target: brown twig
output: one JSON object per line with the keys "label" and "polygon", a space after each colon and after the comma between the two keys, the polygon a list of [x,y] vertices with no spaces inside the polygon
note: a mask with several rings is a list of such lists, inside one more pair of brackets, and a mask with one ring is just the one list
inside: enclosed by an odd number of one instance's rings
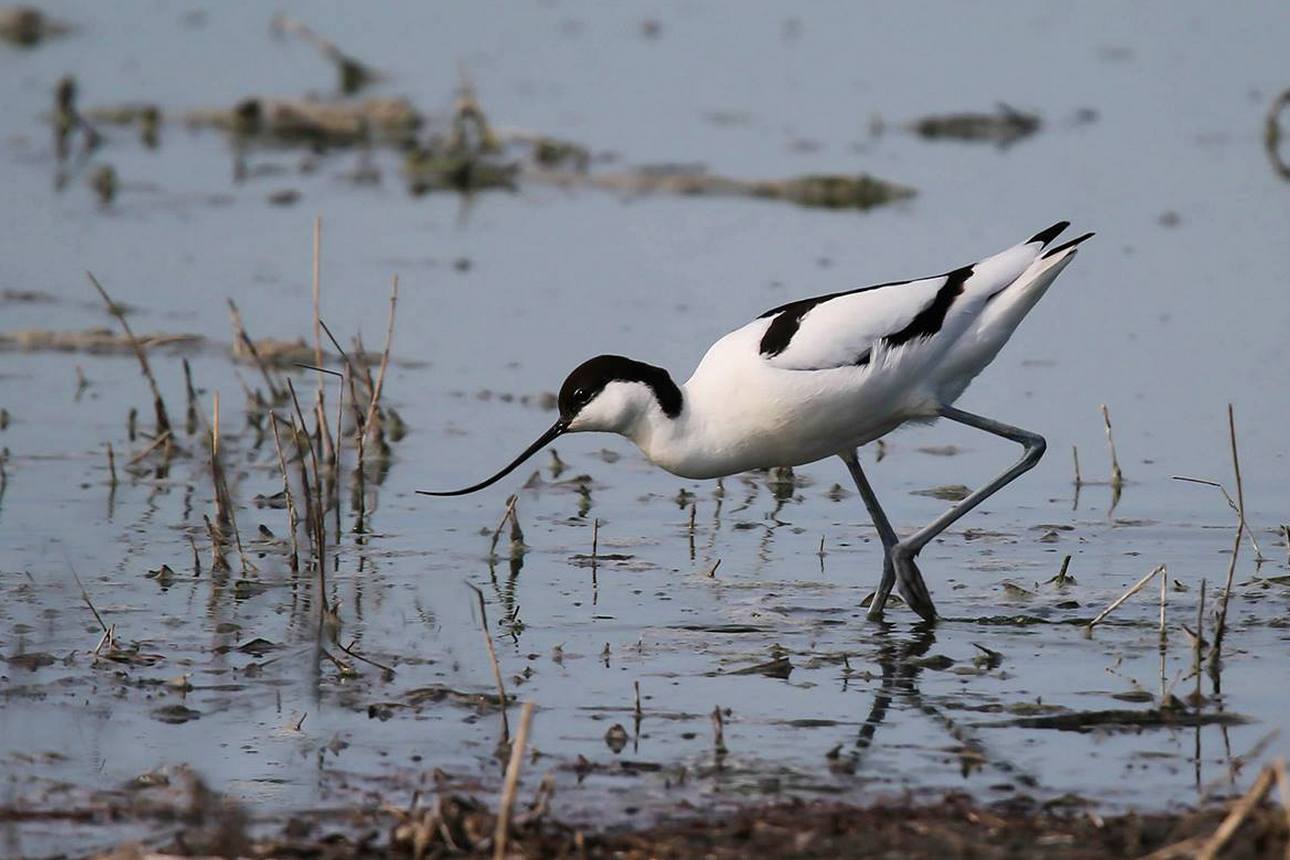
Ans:
{"label": "brown twig", "polygon": [[321,216],[316,216],[313,223],[312,268],[313,333],[314,337],[315,364],[319,366],[323,365],[323,356],[321,344],[320,281]]}
{"label": "brown twig", "polygon": [[[1278,758],[1273,761],[1271,766],[1276,776],[1278,791],[1285,815],[1287,827],[1290,831],[1290,778],[1287,774],[1287,766],[1284,758]],[[1286,859],[1290,860],[1290,841],[1286,847]]]}
{"label": "brown twig", "polygon": [[291,488],[286,460],[282,447],[278,427],[278,419],[276,413],[271,411],[269,417],[283,481],[283,491],[286,497],[288,511],[291,554],[291,566],[293,571],[297,571],[299,566],[298,557],[297,529],[299,520]]}
{"label": "brown twig", "polygon": [[[1199,484],[1214,487],[1218,489],[1231,509],[1237,515],[1239,523],[1241,517],[1241,509],[1222,484],[1216,481],[1189,476],[1177,475],[1171,475],[1172,480]],[[1253,529],[1246,522],[1244,529],[1258,560],[1262,561],[1266,560],[1258,543]]]}
{"label": "brown twig", "polygon": [[374,421],[377,411],[389,362],[390,353],[395,323],[395,318],[398,295],[398,275],[393,277],[391,294],[389,301],[389,310],[386,337],[383,352],[371,398],[360,433],[366,434]]}
{"label": "brown twig", "polygon": [[1238,527],[1229,563],[1225,585],[1216,623],[1215,640],[1210,656],[1211,665],[1216,667],[1221,657],[1222,640],[1225,632],[1228,607],[1239,550],[1241,534],[1246,528],[1246,523],[1242,479],[1237,448],[1233,407],[1229,402],[1228,412],[1229,436],[1237,489],[1237,503]]}
{"label": "brown twig", "polygon": [[507,500],[503,516],[500,521],[493,534],[490,544],[489,556],[493,559],[496,555],[495,550],[500,538],[500,534],[508,521],[513,520],[516,516],[516,506],[519,498],[516,494],[512,494]]}
{"label": "brown twig", "polygon": [[107,459],[110,478],[110,485],[114,488],[117,486],[118,480],[115,463],[115,457],[112,442],[107,442]]}
{"label": "brown twig", "polygon": [[523,763],[534,705],[531,701],[523,705],[519,726],[515,740],[511,748],[502,791],[494,835],[494,860],[505,860],[511,814],[517,787]]}
{"label": "brown twig", "polygon": [[728,750],[724,742],[724,719],[720,706],[715,706],[711,716],[714,734],[714,754],[719,761],[727,754]]}
{"label": "brown twig", "polygon": [[466,584],[476,593],[481,616],[481,628],[484,634],[487,650],[490,660],[495,682],[498,689],[503,732],[503,742],[509,739],[509,725],[507,713],[508,702],[504,687],[500,665],[488,626],[484,596],[482,590],[471,584]]}
{"label": "brown twig", "polygon": [[224,537],[208,515],[203,514],[203,518],[212,547],[212,571],[229,571],[230,567],[224,554],[223,549]]}
{"label": "brown twig", "polygon": [[1260,804],[1270,791],[1276,779],[1273,768],[1269,766],[1262,769],[1247,792],[1239,799],[1211,837],[1196,854],[1197,860],[1213,860],[1232,837],[1252,811]]}
{"label": "brown twig", "polygon": [[1207,582],[1202,578],[1200,588],[1197,616],[1197,626],[1195,634],[1193,660],[1194,664],[1193,669],[1196,679],[1196,684],[1194,694],[1194,706],[1198,712],[1203,704],[1201,665],[1204,645],[1203,627]]}
{"label": "brown twig", "polygon": [[376,667],[391,676],[396,674],[394,668],[367,657],[353,650],[355,642],[352,640],[349,646],[341,645],[338,640],[335,644],[339,649],[352,658]]}
{"label": "brown twig", "polygon": [[171,431],[167,430],[157,435],[144,450],[135,455],[128,461],[128,465],[134,465],[141,461],[156,449],[161,446],[167,444],[170,440],[172,435]]}
{"label": "brown twig", "polygon": [[[313,440],[309,434],[292,380],[287,379],[288,389],[300,427],[295,433],[298,450],[302,447],[299,439],[302,433],[309,442],[309,458],[313,468],[314,484],[312,493],[310,492],[308,471],[304,468],[303,450],[300,450],[302,460],[301,467],[306,496],[309,531],[312,535],[319,579],[319,587],[322,600],[322,610],[326,609],[326,531],[319,473],[319,457]],[[293,420],[293,431],[296,424]]]}
{"label": "brown twig", "polygon": [[1165,574],[1167,570],[1166,565],[1161,564],[1155,568],[1132,586],[1087,624],[1085,631],[1091,633],[1093,627],[1099,623],[1114,610],[1139,591],[1154,577],[1160,574]]}
{"label": "brown twig", "polygon": [[1167,643],[1166,621],[1167,588],[1168,582],[1168,575],[1167,570],[1161,572],[1160,581],[1160,605],[1159,634],[1162,647]]}
{"label": "brown twig", "polygon": [[1105,430],[1110,451],[1112,469],[1110,482],[1113,489],[1118,489],[1122,487],[1124,482],[1123,474],[1120,466],[1112,433],[1112,428],[1107,405],[1102,403],[1100,408],[1104,420]]}
{"label": "brown twig", "polygon": [[158,434],[169,431],[171,425],[160,390],[141,343],[132,331],[121,308],[113,302],[102,286],[92,273],[87,271],[87,277],[103,299],[110,314],[116,318],[123,328],[139,361],[143,374],[147,380],[154,398],[154,406],[156,417],[156,429]]}
{"label": "brown twig", "polygon": [[188,435],[192,435],[196,430],[198,423],[197,396],[192,379],[191,368],[187,358],[182,358],[182,366],[185,380],[186,402],[186,413],[185,430]]}
{"label": "brown twig", "polygon": [[254,342],[247,333],[239,309],[230,297],[227,301],[235,336],[243,344],[252,360],[260,372],[267,386],[271,398],[275,403],[281,399],[282,393],[280,388],[274,379],[268,366],[260,354]]}

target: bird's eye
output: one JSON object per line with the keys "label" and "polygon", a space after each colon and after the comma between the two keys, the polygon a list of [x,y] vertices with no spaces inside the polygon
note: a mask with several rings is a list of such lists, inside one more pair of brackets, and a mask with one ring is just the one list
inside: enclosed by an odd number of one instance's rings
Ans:
{"label": "bird's eye", "polygon": [[587,399],[587,391],[583,388],[577,388],[573,393],[573,398],[575,402],[585,402]]}

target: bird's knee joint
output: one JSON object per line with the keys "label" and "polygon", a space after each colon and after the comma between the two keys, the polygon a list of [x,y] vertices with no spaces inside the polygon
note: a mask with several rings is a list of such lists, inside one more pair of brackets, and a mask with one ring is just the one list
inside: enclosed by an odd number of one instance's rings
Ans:
{"label": "bird's knee joint", "polygon": [[1041,459],[1045,452],[1047,447],[1047,442],[1043,437],[1036,434],[1027,439],[1025,443],[1027,457],[1030,462],[1036,463]]}

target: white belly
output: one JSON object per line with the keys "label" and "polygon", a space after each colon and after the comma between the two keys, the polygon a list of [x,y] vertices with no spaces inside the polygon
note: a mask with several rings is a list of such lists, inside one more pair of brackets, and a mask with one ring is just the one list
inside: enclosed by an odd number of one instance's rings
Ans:
{"label": "white belly", "polygon": [[713,478],[758,468],[801,465],[852,450],[889,432],[907,421],[933,418],[939,405],[930,386],[919,383],[920,369],[907,362],[879,363],[875,366],[842,368],[825,371],[797,371],[768,368],[762,363],[742,373],[724,372],[706,379],[699,372],[685,385],[686,410],[673,424],[636,441],[651,461],[673,473],[688,478]]}

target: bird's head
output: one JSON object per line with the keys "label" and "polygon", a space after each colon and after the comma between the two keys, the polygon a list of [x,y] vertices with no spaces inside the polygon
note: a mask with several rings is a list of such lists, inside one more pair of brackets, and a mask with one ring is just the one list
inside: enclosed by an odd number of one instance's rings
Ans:
{"label": "bird's head", "polygon": [[489,486],[504,477],[559,436],[572,432],[606,431],[631,436],[640,422],[656,419],[673,419],[680,415],[683,403],[682,394],[666,370],[618,355],[601,355],[588,360],[573,370],[564,381],[558,396],[559,416],[554,424],[512,462],[490,478],[465,488],[451,491],[417,491],[424,495],[447,496],[468,494]]}

